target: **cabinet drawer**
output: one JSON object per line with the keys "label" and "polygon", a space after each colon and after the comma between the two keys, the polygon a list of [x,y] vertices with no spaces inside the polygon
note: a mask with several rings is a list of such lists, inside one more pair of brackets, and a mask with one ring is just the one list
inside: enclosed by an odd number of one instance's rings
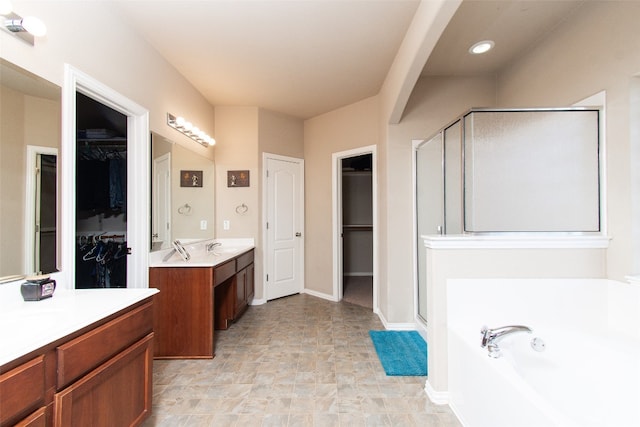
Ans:
{"label": "cabinet drawer", "polygon": [[236,273],[236,260],[234,259],[222,264],[214,267],[214,287],[222,283],[231,277]]}
{"label": "cabinet drawer", "polygon": [[54,427],[78,426],[104,427],[127,426],[138,426],[151,414],[152,391],[152,350],[153,332],[108,360],[68,387],[54,395]]}
{"label": "cabinet drawer", "polygon": [[153,320],[152,303],[149,302],[71,341],[62,345],[57,348],[58,373],[57,380],[57,389],[60,390],[125,348],[151,332],[153,327]]}
{"label": "cabinet drawer", "polygon": [[254,262],[254,251],[252,250],[242,255],[240,255],[237,259],[237,271],[239,271],[243,269],[247,266]]}
{"label": "cabinet drawer", "polygon": [[41,407],[26,418],[19,422],[14,427],[46,427],[46,407]]}
{"label": "cabinet drawer", "polygon": [[45,371],[44,354],[1,375],[0,376],[0,425],[8,424],[11,420],[14,422],[28,415],[36,409],[44,404],[45,392]]}

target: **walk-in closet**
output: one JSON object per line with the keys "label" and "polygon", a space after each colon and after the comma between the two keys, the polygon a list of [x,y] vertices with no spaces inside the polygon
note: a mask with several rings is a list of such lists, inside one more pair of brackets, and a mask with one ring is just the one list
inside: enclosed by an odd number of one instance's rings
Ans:
{"label": "walk-in closet", "polygon": [[372,308],[373,304],[373,217],[372,158],[371,153],[342,159],[342,194],[343,278],[343,299],[348,302]]}
{"label": "walk-in closet", "polygon": [[76,124],[77,131],[76,156],[76,259],[75,266],[76,288],[126,288],[127,219],[127,117],[120,113],[81,93],[77,93]]}

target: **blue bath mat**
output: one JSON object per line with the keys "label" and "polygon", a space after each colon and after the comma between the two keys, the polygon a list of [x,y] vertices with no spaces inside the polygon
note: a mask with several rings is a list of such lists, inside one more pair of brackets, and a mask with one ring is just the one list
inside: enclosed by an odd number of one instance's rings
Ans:
{"label": "blue bath mat", "polygon": [[385,371],[388,376],[427,376],[427,344],[417,331],[375,331],[371,330],[369,332],[380,361]]}

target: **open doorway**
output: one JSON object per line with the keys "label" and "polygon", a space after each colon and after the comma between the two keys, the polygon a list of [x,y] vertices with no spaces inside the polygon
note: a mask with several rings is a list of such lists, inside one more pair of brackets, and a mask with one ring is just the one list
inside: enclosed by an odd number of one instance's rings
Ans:
{"label": "open doorway", "polygon": [[372,157],[370,153],[341,159],[342,183],[342,209],[343,297],[344,301],[373,309],[373,247],[372,182]]}
{"label": "open doorway", "polygon": [[76,254],[78,241],[77,230],[76,200],[77,186],[77,148],[78,138],[77,110],[82,107],[77,104],[78,93],[84,95],[110,108],[123,115],[126,122],[126,234],[126,288],[148,288],[148,261],[150,212],[149,207],[150,194],[149,189],[149,147],[149,111],[87,75],[65,63],[65,82],[63,86],[62,143],[61,167],[59,168],[62,176],[61,207],[61,256],[60,286],[66,289],[76,288]]}
{"label": "open doorway", "polygon": [[76,123],[77,129],[76,152],[76,233],[77,243],[76,252],[75,287],[80,289],[85,288],[126,288],[127,252],[127,116],[78,91],[76,101]]}
{"label": "open doorway", "polygon": [[377,313],[377,290],[376,207],[377,203],[376,196],[375,145],[334,154],[334,264],[334,298],[369,308]]}

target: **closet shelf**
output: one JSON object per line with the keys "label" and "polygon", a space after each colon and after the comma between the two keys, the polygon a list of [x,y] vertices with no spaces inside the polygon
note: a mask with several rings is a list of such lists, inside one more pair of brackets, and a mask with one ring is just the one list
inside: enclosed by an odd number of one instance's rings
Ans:
{"label": "closet shelf", "polygon": [[372,231],[373,229],[373,225],[363,225],[359,224],[357,225],[353,224],[355,225],[343,225],[343,230],[348,231]]}
{"label": "closet shelf", "polygon": [[114,137],[112,138],[77,138],[77,143],[90,143],[93,145],[98,144],[102,144],[106,145],[110,144],[115,145],[121,145],[127,142],[127,137]]}

